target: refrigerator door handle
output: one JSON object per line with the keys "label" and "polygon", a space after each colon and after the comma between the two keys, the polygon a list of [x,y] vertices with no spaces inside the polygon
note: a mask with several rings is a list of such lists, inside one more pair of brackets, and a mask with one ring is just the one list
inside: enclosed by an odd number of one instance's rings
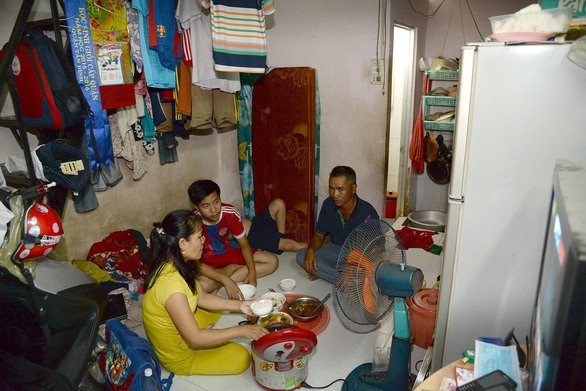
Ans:
{"label": "refrigerator door handle", "polygon": [[460,71],[460,81],[459,81],[454,134],[453,147],[452,164],[448,194],[457,195],[463,195],[465,191],[468,153],[469,135],[469,131],[472,119],[471,114],[473,107],[473,95],[475,80],[474,72],[476,65],[475,61],[477,48],[473,46],[466,46],[462,48],[462,57]]}

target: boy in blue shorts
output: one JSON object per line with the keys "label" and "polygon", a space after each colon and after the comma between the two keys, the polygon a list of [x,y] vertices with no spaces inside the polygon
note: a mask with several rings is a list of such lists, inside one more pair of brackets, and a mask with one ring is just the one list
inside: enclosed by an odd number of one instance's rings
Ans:
{"label": "boy in blue shorts", "polygon": [[245,227],[248,239],[253,249],[260,249],[271,252],[276,254],[280,254],[284,251],[289,251],[296,252],[307,247],[307,243],[298,242],[285,236],[286,213],[287,213],[285,202],[279,198],[275,198],[261,214],[252,218],[252,220],[242,220]]}
{"label": "boy in blue shorts", "polygon": [[[200,282],[204,290],[210,292],[217,289],[223,285],[229,298],[237,298],[242,295],[236,283],[241,282],[256,285],[257,279],[275,271],[278,265],[278,259],[272,252],[285,250],[294,251],[300,248],[304,248],[304,244],[293,241],[284,237],[279,231],[281,225],[284,233],[284,219],[285,213],[283,200],[276,200],[259,216],[251,222],[242,220],[237,210],[231,205],[221,203],[219,186],[213,181],[205,179],[197,181],[190,185],[188,192],[190,199],[194,206],[194,211],[202,217],[205,242],[202,256],[200,261],[202,276]],[[230,244],[231,239],[237,240],[239,248]],[[251,242],[247,236],[249,230]]]}

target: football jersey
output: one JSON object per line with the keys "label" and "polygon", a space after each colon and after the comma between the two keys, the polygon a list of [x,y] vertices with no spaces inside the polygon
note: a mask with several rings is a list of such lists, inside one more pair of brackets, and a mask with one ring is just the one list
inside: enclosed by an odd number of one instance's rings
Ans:
{"label": "football jersey", "polygon": [[[222,204],[219,221],[216,223],[209,223],[203,219],[203,232],[205,239],[204,247],[201,260],[205,262],[206,258],[224,254],[229,246],[230,235],[237,240],[245,236],[245,230],[239,212],[232,205],[226,204]],[[200,212],[194,212],[201,217]]]}

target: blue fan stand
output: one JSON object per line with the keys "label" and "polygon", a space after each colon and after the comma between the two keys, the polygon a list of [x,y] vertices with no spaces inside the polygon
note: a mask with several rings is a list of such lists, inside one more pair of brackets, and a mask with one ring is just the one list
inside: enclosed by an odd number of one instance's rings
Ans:
{"label": "blue fan stand", "polygon": [[394,298],[394,330],[388,368],[387,372],[371,372],[372,367],[372,363],[367,363],[357,366],[346,378],[346,382],[349,391],[369,391],[374,390],[397,391],[408,391],[410,351],[412,340],[410,330],[406,304],[404,298]]}

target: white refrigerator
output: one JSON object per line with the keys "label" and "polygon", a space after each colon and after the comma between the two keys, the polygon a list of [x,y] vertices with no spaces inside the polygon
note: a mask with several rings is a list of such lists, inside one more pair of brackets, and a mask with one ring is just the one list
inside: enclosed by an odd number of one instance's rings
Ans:
{"label": "white refrigerator", "polygon": [[546,230],[555,160],[562,159],[586,163],[586,71],[566,58],[571,45],[551,43],[507,45],[503,43],[469,44],[462,49],[448,208],[432,366],[433,371],[459,358],[465,349],[474,349],[475,337],[504,337],[514,326],[517,339],[523,344],[529,330]]}

